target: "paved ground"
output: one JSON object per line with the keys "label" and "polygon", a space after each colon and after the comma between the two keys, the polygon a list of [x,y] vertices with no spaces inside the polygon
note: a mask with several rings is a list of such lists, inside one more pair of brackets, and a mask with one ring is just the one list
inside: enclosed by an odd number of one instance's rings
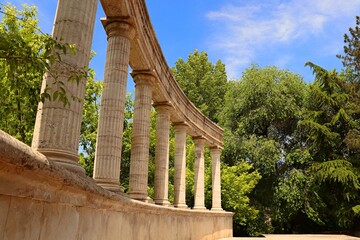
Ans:
{"label": "paved ground", "polygon": [[285,235],[265,235],[265,239],[264,237],[256,237],[252,238],[247,237],[231,238],[221,239],[224,240],[360,240],[360,238],[344,235],[294,235],[287,235],[283,234]]}

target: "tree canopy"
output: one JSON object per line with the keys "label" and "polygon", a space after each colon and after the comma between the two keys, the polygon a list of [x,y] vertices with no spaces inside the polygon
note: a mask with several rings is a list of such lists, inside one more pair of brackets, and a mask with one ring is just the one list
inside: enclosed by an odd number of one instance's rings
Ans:
{"label": "tree canopy", "polygon": [[194,104],[197,107],[207,116],[213,121],[218,122],[219,120],[219,113],[223,106],[223,99],[227,89],[227,78],[224,64],[219,60],[214,64],[211,63],[208,57],[207,53],[196,50],[189,55],[187,61],[185,61],[181,58],[176,61],[175,66],[172,70],[174,77],[186,95]]}
{"label": "tree canopy", "polygon": [[[62,74],[51,68],[54,63],[62,65],[67,65],[61,58],[66,54],[74,54],[76,50],[74,45],[63,43],[59,39],[54,39],[48,34],[42,33],[38,27],[37,8],[23,4],[21,10],[9,4],[7,5],[0,4],[0,14],[1,18],[0,23],[0,80],[1,86],[0,93],[3,96],[0,101],[0,114],[7,117],[0,118],[0,128],[6,131],[20,140],[28,144],[31,143],[32,135],[38,102],[47,100],[56,101],[61,101],[65,105],[70,104],[64,84],[61,80],[55,80],[53,86],[44,86],[44,92],[40,93],[40,89],[45,71],[56,79]],[[91,72],[85,67],[82,69],[73,69],[68,67],[70,72],[68,79],[69,82],[78,83],[82,77],[90,77]]]}
{"label": "tree canopy", "polygon": [[44,63],[41,59],[46,49],[46,44],[47,36],[40,33],[37,27],[36,8],[24,5],[22,11],[8,5],[7,6],[2,6],[2,17],[0,23],[0,81],[1,85],[0,92],[1,96],[0,103],[0,114],[7,117],[0,118],[0,128],[24,142],[30,144],[31,142],[37,107],[40,97],[40,88],[45,68]]}

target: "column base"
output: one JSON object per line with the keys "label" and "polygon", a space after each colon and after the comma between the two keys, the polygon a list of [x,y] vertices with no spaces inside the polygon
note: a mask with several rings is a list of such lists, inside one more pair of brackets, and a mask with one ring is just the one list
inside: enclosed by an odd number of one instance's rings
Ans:
{"label": "column base", "polygon": [[85,170],[78,162],[78,155],[71,153],[71,152],[52,149],[34,149],[41,153],[45,155],[50,162],[53,162],[61,166],[70,171],[80,175],[85,176]]}
{"label": "column base", "polygon": [[167,200],[162,200],[164,199],[160,200],[154,200],[154,203],[157,205],[166,206],[166,207],[170,206],[170,202]]}
{"label": "column base", "polygon": [[144,193],[139,193],[129,192],[128,194],[130,198],[136,200],[148,203],[154,203],[154,202],[151,198],[146,195],[142,194]]}
{"label": "column base", "polygon": [[185,204],[177,204],[175,205],[174,203],[174,207],[177,208],[182,209],[186,209],[189,207]]}
{"label": "column base", "polygon": [[124,189],[120,186],[118,184],[103,182],[96,179],[94,179],[97,184],[98,185],[107,190],[115,193],[124,193]]}
{"label": "column base", "polygon": [[194,205],[193,210],[199,211],[203,211],[207,210],[205,207],[201,206],[195,206]]}
{"label": "column base", "polygon": [[145,201],[147,203],[154,204],[156,203],[152,200],[154,199],[151,199],[148,195],[147,198]]}
{"label": "column base", "polygon": [[211,208],[211,211],[218,212],[222,212],[225,211],[221,208]]}

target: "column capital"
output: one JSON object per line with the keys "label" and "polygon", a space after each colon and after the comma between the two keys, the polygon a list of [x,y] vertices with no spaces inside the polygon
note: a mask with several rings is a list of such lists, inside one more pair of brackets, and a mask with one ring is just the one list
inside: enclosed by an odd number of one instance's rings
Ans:
{"label": "column capital", "polygon": [[222,147],[218,146],[212,146],[208,149],[210,149],[211,153],[221,153],[223,149]]}
{"label": "column capital", "polygon": [[115,36],[122,36],[130,40],[134,38],[136,33],[135,28],[133,25],[133,20],[130,18],[112,17],[114,18],[102,18],[101,21],[106,32],[108,38]]}
{"label": "column capital", "polygon": [[197,144],[205,145],[206,141],[206,139],[204,137],[200,136],[195,136],[197,137],[193,137],[194,142]]}
{"label": "column capital", "polygon": [[157,112],[162,111],[168,111],[172,110],[173,106],[172,107],[171,103],[166,101],[167,102],[155,102],[153,103],[153,107],[155,108]]}
{"label": "column capital", "polygon": [[135,83],[135,87],[138,85],[153,85],[155,82],[156,78],[153,72],[154,71],[146,70],[134,70],[130,73]]}
{"label": "column capital", "polygon": [[188,128],[188,124],[185,122],[173,122],[172,124],[175,130],[179,129],[179,130],[183,129],[187,130]]}

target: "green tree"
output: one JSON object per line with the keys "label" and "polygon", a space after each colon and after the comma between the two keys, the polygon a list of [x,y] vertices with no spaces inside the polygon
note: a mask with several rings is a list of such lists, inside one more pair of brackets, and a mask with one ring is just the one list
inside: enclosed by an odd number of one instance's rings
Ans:
{"label": "green tree", "polygon": [[134,101],[131,93],[127,93],[126,98],[125,106],[124,121],[124,128],[122,142],[121,168],[120,181],[121,186],[123,187],[126,192],[128,190],[129,182],[130,165],[131,149],[131,144],[132,130],[133,124],[132,122],[134,110]]}
{"label": "green tree", "polygon": [[[254,233],[265,232],[278,231],[275,226],[283,224],[286,219],[282,220],[280,216],[284,214],[285,209],[280,202],[284,199],[275,198],[275,189],[280,188],[283,192],[287,188],[281,188],[290,173],[295,169],[302,168],[308,159],[293,159],[297,152],[301,151],[302,146],[299,140],[300,133],[297,129],[297,124],[301,120],[304,103],[307,93],[307,86],[299,75],[272,67],[259,68],[256,64],[245,70],[242,78],[238,81],[232,82],[225,97],[225,104],[222,114],[221,122],[225,127],[224,143],[225,147],[223,152],[224,162],[230,166],[234,166],[244,160],[252,165],[259,172],[262,177],[250,195],[251,203],[259,212],[257,218],[246,226],[248,232]],[[301,189],[298,187],[287,190]],[[295,213],[298,209],[292,209]],[[298,207],[294,204],[293,208]]]}
{"label": "green tree", "polygon": [[96,140],[98,124],[98,120],[100,107],[100,97],[102,89],[102,82],[94,80],[94,73],[91,69],[92,74],[90,76],[87,80],[86,86],[86,90],[83,108],[83,116],[81,126],[80,145],[79,162],[84,168],[88,176],[92,177],[93,173],[94,162],[95,156]]}
{"label": "green tree", "polygon": [[[235,164],[236,165],[230,166],[223,165],[221,172],[222,195],[223,207],[224,209],[235,213],[234,218],[234,222],[238,225],[248,225],[257,219],[258,211],[255,207],[251,205],[249,195],[255,187],[261,178],[260,174],[256,170],[251,172],[252,166],[244,161],[240,161]],[[250,227],[246,230],[252,235],[260,235],[262,232],[257,232],[254,227],[255,232]],[[234,233],[237,234],[237,229],[235,229]]]}
{"label": "green tree", "polygon": [[[220,112],[223,106],[223,99],[227,89],[227,78],[224,64],[219,60],[214,64],[210,62],[207,53],[196,50],[193,53],[189,54],[187,61],[180,59],[175,63],[175,67],[172,70],[174,76],[180,86],[186,95],[197,108],[214,122],[219,122]],[[187,159],[186,182],[186,200],[188,205],[192,207],[194,203],[194,153],[194,143],[191,138],[188,138],[187,143]],[[205,204],[207,208],[211,208],[211,156],[209,150],[205,148]]]}
{"label": "green tree", "polygon": [[0,128],[27,144],[31,144],[32,136],[37,108],[38,103],[40,99],[40,90],[44,68],[42,61],[38,61],[46,47],[44,44],[46,37],[38,31],[37,25],[38,21],[36,17],[36,8],[23,5],[23,9],[19,10],[11,5],[1,6],[0,39],[0,81],[1,85],[0,92],[2,96],[0,102],[0,113],[2,117],[0,120]]}
{"label": "green tree", "polygon": [[209,61],[207,53],[203,52],[199,53],[196,49],[192,54],[189,55],[187,61],[180,58],[175,64],[175,66],[172,70],[174,77],[186,95],[196,107],[213,121],[218,122],[220,111],[223,106],[223,99],[227,89],[227,78],[224,64],[219,59],[214,65]]}
{"label": "green tree", "polygon": [[[7,116],[0,119],[0,128],[24,142],[30,145],[32,137],[37,107],[39,101],[50,100],[56,100],[61,101],[66,105],[69,103],[63,81],[57,80],[53,86],[46,86],[45,91],[40,95],[40,89],[43,76],[45,72],[52,75],[56,78],[61,74],[51,69],[53,63],[66,64],[61,61],[61,56],[70,52],[75,53],[75,46],[58,42],[49,35],[41,32],[38,27],[37,11],[36,7],[32,6],[22,5],[22,11],[13,6],[0,4],[0,82],[1,86],[0,93],[3,96],[0,101],[0,112],[1,116]],[[77,82],[83,77],[88,75],[87,68],[76,71],[70,68],[70,75],[68,80]],[[53,88],[51,96],[49,93],[50,87]]]}
{"label": "green tree", "polygon": [[360,27],[359,29],[360,23],[360,17],[356,15],[356,24],[355,28],[349,28],[349,33],[351,34],[344,34],[344,44],[345,42],[344,51],[344,55],[338,54],[337,57],[341,59],[343,64],[346,69],[347,73],[348,72],[352,74],[348,75],[349,78],[351,75],[351,79],[356,81],[358,82],[360,81],[359,76],[360,78],[359,72],[360,74]]}
{"label": "green tree", "polygon": [[[352,227],[357,213],[356,208],[359,204],[359,166],[360,168],[358,146],[353,144],[354,139],[359,141],[359,132],[360,128],[358,114],[358,106],[351,101],[351,88],[348,86],[354,84],[351,80],[347,82],[347,74],[340,74],[335,71],[328,71],[312,63],[305,64],[312,68],[316,76],[314,84],[312,84],[310,97],[304,119],[300,124],[300,126],[306,134],[308,150],[312,157],[312,163],[309,171],[313,178],[313,183],[315,186],[321,205],[317,204],[313,209],[319,213],[317,222],[324,225],[328,228],[333,228],[348,229]],[[330,212],[326,209],[332,209]]]}
{"label": "green tree", "polygon": [[[59,81],[55,82],[55,88],[54,95],[51,96],[46,92],[41,96],[40,91],[43,76],[46,71],[55,77],[59,76],[56,70],[51,70],[51,65],[56,61],[62,64],[66,64],[61,61],[61,55],[68,54],[68,50],[74,50],[74,46],[60,43],[53,39],[50,35],[42,33],[38,27],[37,10],[35,6],[22,5],[22,11],[13,6],[0,4],[1,8],[0,35],[0,81],[1,85],[0,92],[3,96],[0,101],[0,114],[5,117],[0,118],[0,128],[27,144],[31,143],[35,121],[38,102],[48,100],[58,100],[63,101],[65,105],[69,103],[66,97],[66,92]],[[95,147],[97,123],[99,107],[99,98],[101,90],[101,83],[94,80],[94,71],[90,68],[86,73],[82,69],[78,69],[78,72],[72,72],[68,80],[71,81],[77,81],[81,77],[87,76],[87,81],[83,112],[83,120],[81,130],[80,143],[81,149],[80,158],[80,162],[84,167],[88,175],[92,176]]]}

